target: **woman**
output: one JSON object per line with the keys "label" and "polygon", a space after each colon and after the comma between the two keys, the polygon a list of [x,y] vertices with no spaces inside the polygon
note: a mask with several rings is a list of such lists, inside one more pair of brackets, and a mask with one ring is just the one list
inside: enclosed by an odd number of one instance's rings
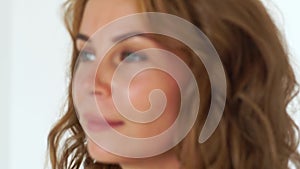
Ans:
{"label": "woman", "polygon": [[[297,152],[298,138],[298,128],[288,114],[286,108],[288,104],[295,94],[296,82],[288,57],[278,30],[261,2],[257,0],[226,0],[221,2],[216,0],[184,0],[149,0],[145,1],[135,0],[114,0],[110,1],[98,0],[68,0],[65,5],[65,23],[73,41],[73,49],[67,111],[56,124],[51,131],[48,138],[48,145],[52,169],[75,169],[83,165],[84,169],[134,168],[145,169],[149,168],[218,169],[277,168],[286,169],[290,167],[289,162],[300,168],[300,160]],[[197,140],[209,107],[211,94],[209,90],[211,86],[207,74],[203,65],[195,61],[192,52],[182,44],[171,38],[152,35],[148,35],[156,42],[148,41],[146,46],[165,49],[178,53],[193,72],[197,81],[201,95],[199,114],[194,125],[184,139],[172,149],[152,157],[138,158],[131,158],[120,156],[105,150],[85,133],[84,127],[79,121],[75,111],[76,107],[73,92],[74,75],[78,69],[77,58],[84,56],[88,60],[93,59],[93,52],[86,52],[86,47],[90,37],[99,29],[121,17],[131,15],[140,12],[162,12],[178,16],[185,19],[195,25],[209,38],[219,55],[226,73],[227,90],[226,103],[222,118],[214,134],[205,142],[201,144]],[[166,111],[174,113],[164,113],[157,123],[144,125],[131,123],[115,113],[105,115],[112,120],[110,125],[123,134],[133,137],[150,137],[162,132],[171,125],[177,115],[179,98],[175,81],[166,75],[152,72],[144,77],[153,77],[149,88],[139,88],[139,86],[145,86],[143,77],[138,78],[132,85],[134,86],[132,92],[137,91],[132,97],[132,103],[138,109],[145,110],[149,105],[147,101],[148,93],[159,84],[159,88],[166,92],[167,101],[171,100],[171,105],[166,105]],[[117,112],[109,100],[111,100],[110,85],[114,68],[105,66],[105,61],[103,70],[97,70],[95,84],[95,90],[99,104],[113,112]],[[120,60],[132,55],[120,52]],[[119,49],[114,47],[111,51],[116,51]]]}

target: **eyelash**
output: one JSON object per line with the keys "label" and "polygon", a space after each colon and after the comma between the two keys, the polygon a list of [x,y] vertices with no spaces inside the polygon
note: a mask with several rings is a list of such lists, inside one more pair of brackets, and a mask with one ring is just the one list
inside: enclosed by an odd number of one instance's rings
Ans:
{"label": "eyelash", "polygon": [[[120,53],[120,61],[123,61],[127,63],[137,62],[144,61],[148,59],[146,55],[140,53],[138,54],[134,53],[136,52],[125,51]],[[95,54],[92,52],[86,51],[84,50],[80,52],[80,56],[79,56],[81,61],[85,62],[90,61],[94,61],[96,58]]]}
{"label": "eyelash", "polygon": [[140,53],[138,54],[134,52],[126,51],[125,51],[121,53],[120,60],[126,62],[126,63],[137,62],[144,61],[148,59],[146,55]]}

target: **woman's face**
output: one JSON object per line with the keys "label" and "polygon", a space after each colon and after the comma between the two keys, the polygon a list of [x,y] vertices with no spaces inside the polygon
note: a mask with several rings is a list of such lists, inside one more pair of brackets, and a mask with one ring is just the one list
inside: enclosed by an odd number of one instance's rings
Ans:
{"label": "woman's face", "polygon": [[[142,112],[147,110],[151,106],[148,97],[152,90],[159,89],[163,91],[166,97],[167,103],[163,112],[159,118],[149,123],[140,123],[131,121],[120,114],[117,110],[112,95],[111,86],[114,72],[123,59],[129,59],[124,63],[128,66],[141,64],[147,60],[147,56],[134,55],[130,55],[130,53],[144,49],[151,48],[161,48],[161,46],[152,39],[141,36],[136,36],[126,39],[115,46],[104,56],[98,56],[95,51],[101,50],[101,45],[106,45],[104,41],[100,46],[82,37],[90,37],[105,25],[119,18],[124,16],[141,12],[140,4],[139,0],[89,0],[85,8],[79,32],[82,36],[78,36],[76,43],[78,50],[83,51],[79,57],[85,62],[89,62],[90,57],[103,57],[101,64],[97,67],[95,77],[93,71],[87,71],[86,80],[82,85],[78,94],[78,99],[83,103],[88,101],[87,97],[94,97],[98,105],[101,109],[103,115],[111,127],[123,134],[132,137],[144,138],[157,135],[166,130],[175,120],[178,114],[180,106],[180,93],[176,81],[168,74],[162,71],[156,69],[143,71],[136,75],[131,82],[129,88],[129,98],[134,108]],[[87,147],[90,155],[98,161],[112,163],[119,163],[125,161],[132,161],[133,159],[124,158],[113,154],[102,149],[88,137]],[[97,121],[93,120],[93,115],[89,115],[89,110],[83,108],[81,112],[86,115],[79,118],[86,118],[87,124],[87,132],[102,132],[106,129],[100,124],[97,124]],[[108,36],[113,37],[114,32]],[[95,46],[100,47],[95,50]],[[89,52],[83,50],[89,49]],[[94,92],[90,91],[94,88]],[[94,114],[98,112],[91,112]]]}

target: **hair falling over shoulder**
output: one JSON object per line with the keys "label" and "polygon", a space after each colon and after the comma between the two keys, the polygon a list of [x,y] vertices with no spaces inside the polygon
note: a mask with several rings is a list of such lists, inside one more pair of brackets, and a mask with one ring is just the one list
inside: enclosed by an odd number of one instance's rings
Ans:
{"label": "hair falling over shoulder", "polygon": [[[287,112],[287,106],[298,92],[298,87],[282,37],[276,26],[260,0],[163,0],[146,0],[141,2],[144,11],[169,13],[183,18],[197,26],[210,40],[216,49],[221,59],[226,73],[227,83],[227,95],[225,108],[221,122],[211,138],[203,144],[197,143],[203,119],[199,118],[187,137],[178,145],[177,154],[183,169],[284,169],[295,168],[300,169],[300,157],[297,151],[299,136],[298,128]],[[88,154],[85,144],[85,135],[77,118],[72,99],[72,78],[76,60],[79,53],[75,46],[75,38],[78,33],[85,5],[87,0],[67,0],[63,7],[65,24],[73,43],[73,52],[69,72],[70,81],[68,91],[67,110],[51,130],[48,137],[48,152],[52,169],[78,169],[81,165],[85,169],[121,169],[117,164],[110,164],[94,163]],[[203,101],[200,113],[204,114],[209,102]],[[207,91],[208,85],[204,86],[200,91]],[[203,96],[209,98],[209,94]],[[203,95],[201,92],[201,100]]]}

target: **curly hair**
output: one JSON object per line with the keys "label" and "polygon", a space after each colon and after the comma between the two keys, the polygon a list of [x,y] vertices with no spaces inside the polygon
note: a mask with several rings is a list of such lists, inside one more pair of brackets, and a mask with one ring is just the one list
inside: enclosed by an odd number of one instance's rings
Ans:
{"label": "curly hair", "polygon": [[[227,80],[227,93],[225,109],[220,123],[212,137],[203,144],[199,144],[197,139],[203,122],[203,117],[199,117],[191,131],[176,148],[177,156],[183,169],[263,169],[288,169],[292,163],[295,168],[300,168],[300,158],[297,150],[299,139],[298,128],[287,112],[287,106],[298,92],[298,85],[289,61],[283,38],[261,1],[257,0],[162,0],[146,0],[141,2],[143,11],[152,12],[163,12],[178,16],[189,21],[198,27],[210,40],[216,49],[224,66]],[[52,169],[78,169],[81,165],[85,169],[120,169],[119,164],[109,164],[95,163],[89,156],[85,143],[85,134],[78,121],[73,104],[72,94],[72,78],[76,60],[79,52],[76,48],[75,42],[87,0],[67,0],[64,5],[64,21],[73,43],[73,52],[69,72],[69,84],[66,111],[50,132],[48,136],[48,150]],[[200,91],[202,96],[209,98],[209,83],[202,85]],[[200,114],[205,114],[210,102],[201,102]],[[197,80],[205,81],[206,76],[197,76]]]}

